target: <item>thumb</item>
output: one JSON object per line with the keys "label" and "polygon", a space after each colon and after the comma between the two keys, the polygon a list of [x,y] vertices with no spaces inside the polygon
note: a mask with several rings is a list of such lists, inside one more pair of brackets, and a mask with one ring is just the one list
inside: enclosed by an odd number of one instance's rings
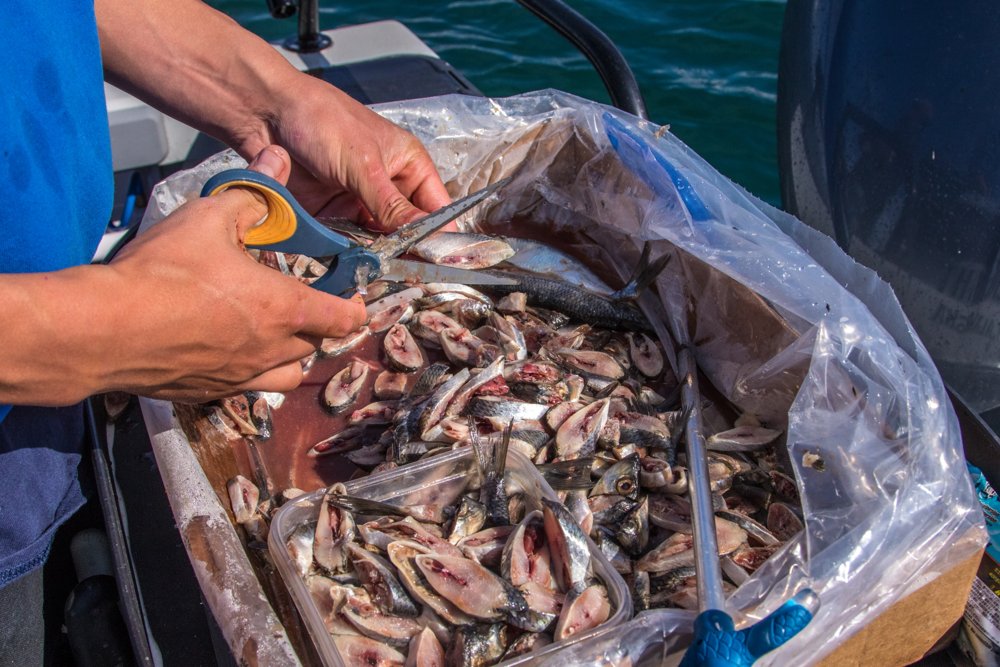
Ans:
{"label": "thumb", "polygon": [[[240,241],[245,237],[247,230],[261,223],[267,212],[267,202],[262,194],[251,188],[237,186],[229,189],[224,195],[230,191],[242,193],[243,199],[237,200],[236,233],[237,237]],[[248,169],[258,172],[274,179],[283,185],[287,182],[291,169],[291,162],[290,157],[286,150],[276,145],[269,145],[260,151],[248,164]]]}
{"label": "thumb", "polygon": [[286,150],[277,145],[269,145],[264,148],[250,161],[248,168],[275,179],[283,185],[287,184],[291,168],[291,159]]}

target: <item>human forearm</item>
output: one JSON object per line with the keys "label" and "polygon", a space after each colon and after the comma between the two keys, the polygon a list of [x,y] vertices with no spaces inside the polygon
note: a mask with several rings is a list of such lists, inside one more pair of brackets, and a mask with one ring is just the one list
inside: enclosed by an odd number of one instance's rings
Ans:
{"label": "human forearm", "polygon": [[107,383],[101,356],[107,354],[107,336],[103,334],[116,319],[113,301],[106,296],[113,293],[113,275],[101,267],[84,266],[51,273],[0,275],[0,316],[5,324],[0,330],[0,403],[47,405],[68,405],[102,389]]}
{"label": "human forearm", "polygon": [[326,82],[297,71],[273,47],[198,0],[96,0],[96,8],[107,79],[175,117],[222,140],[248,158],[268,144],[286,147],[295,163],[288,185],[307,209],[328,215],[353,217],[383,231],[393,229],[451,201],[426,151],[417,139]]}
{"label": "human forearm", "polygon": [[106,79],[176,118],[216,137],[238,150],[248,158],[270,142],[268,122],[279,109],[289,81],[301,75],[269,45],[226,16],[198,0],[96,0],[95,5],[102,48]]}
{"label": "human forearm", "polygon": [[[287,391],[302,382],[300,359],[313,352],[322,338],[343,336],[357,328],[366,317],[363,303],[330,296],[253,261],[242,248],[243,234],[266,212],[263,200],[238,187],[215,196],[192,201],[128,244],[108,266],[83,266],[50,273],[0,276],[0,403],[59,405],[74,403],[93,393],[116,389],[172,400],[203,401],[248,390]],[[259,156],[250,166],[284,182],[290,168],[284,150],[269,148],[270,161]]]}

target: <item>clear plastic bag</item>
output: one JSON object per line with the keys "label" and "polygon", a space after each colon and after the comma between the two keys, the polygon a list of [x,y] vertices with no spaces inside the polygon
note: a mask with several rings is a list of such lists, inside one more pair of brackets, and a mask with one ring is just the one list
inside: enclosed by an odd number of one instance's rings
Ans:
{"label": "clear plastic bag", "polygon": [[[540,231],[626,278],[644,240],[654,240],[656,250],[677,253],[657,282],[660,300],[643,304],[653,316],[660,310],[675,341],[694,343],[699,366],[717,389],[739,407],[786,429],[788,458],[801,489],[806,528],[728,599],[729,611],[738,619],[762,619],[798,590],[808,586],[819,594],[822,606],[813,622],[789,644],[759,660],[759,664],[807,664],[818,660],[897,601],[976,552],[985,542],[982,520],[966,470],[957,422],[939,375],[888,286],[841,251],[831,240],[757,199],[727,179],[669,132],[607,107],[552,90],[498,100],[454,96],[376,107],[384,116],[414,132],[426,145],[455,197],[513,173],[510,195],[489,212],[484,229],[518,235],[510,220],[542,226]],[[822,465],[803,463],[804,454],[820,457]]]}
{"label": "clear plastic bag", "polygon": [[[806,530],[789,542],[728,599],[729,611],[738,621],[763,618],[804,586],[818,592],[822,606],[812,623],[791,642],[761,659],[758,664],[810,664],[819,660],[893,604],[981,549],[986,540],[981,514],[966,470],[957,421],[939,374],[889,288],[874,273],[851,260],[831,240],[754,197],[724,177],[669,132],[608,107],[553,90],[502,99],[448,96],[376,106],[376,111],[417,135],[428,149],[452,195],[458,197],[509,175],[515,177],[478,225],[485,231],[542,237],[577,255],[603,274],[626,280],[645,240],[653,241],[654,252],[674,254],[667,268],[640,302],[663,338],[694,346],[701,371],[734,405],[786,431],[787,460],[801,488]],[[210,174],[243,162],[226,152],[159,185],[144,224],[155,222],[198,191]]]}

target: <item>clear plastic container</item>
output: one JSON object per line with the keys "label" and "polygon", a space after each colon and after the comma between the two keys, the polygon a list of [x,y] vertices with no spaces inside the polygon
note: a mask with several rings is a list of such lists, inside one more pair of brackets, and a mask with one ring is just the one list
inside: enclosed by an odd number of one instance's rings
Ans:
{"label": "clear plastic container", "polygon": [[538,667],[606,667],[610,665],[629,665],[633,667],[671,667],[678,664],[691,640],[696,612],[678,609],[657,609],[644,612],[619,627],[600,627],[586,639],[554,655],[545,656],[534,664]]}
{"label": "clear plastic container", "polygon": [[[467,447],[388,471],[346,483],[347,494],[401,506],[427,503],[432,499],[438,502],[450,502],[459,496],[471,481],[478,481],[479,475],[472,449]],[[271,556],[302,617],[304,623],[324,664],[328,667],[338,667],[344,664],[303,581],[298,575],[285,546],[288,538],[299,526],[317,521],[320,503],[325,491],[321,489],[295,499],[279,509],[273,516],[268,539]],[[580,644],[627,621],[632,615],[631,599],[624,581],[594,544],[588,540],[594,573],[606,585],[613,612],[606,622],[594,629],[551,644],[536,652],[499,664],[505,667],[532,665]],[[509,452],[507,463],[507,488],[510,493],[515,487],[529,498],[558,500],[556,494],[529,460],[516,452]]]}

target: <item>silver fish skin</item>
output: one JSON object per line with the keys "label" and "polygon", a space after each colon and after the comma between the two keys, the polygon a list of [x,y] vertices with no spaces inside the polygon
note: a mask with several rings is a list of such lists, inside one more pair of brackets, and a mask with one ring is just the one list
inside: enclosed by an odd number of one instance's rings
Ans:
{"label": "silver fish skin", "polygon": [[556,581],[561,591],[579,590],[583,588],[591,574],[591,555],[587,538],[569,512],[561,503],[542,497],[543,511],[543,524],[552,559],[552,564]]}
{"label": "silver fish skin", "polygon": [[464,368],[437,387],[422,408],[418,409],[417,425],[418,431],[421,435],[421,439],[428,440],[425,434],[445,416],[449,404],[456,394],[470,377],[470,372],[468,368]]}
{"label": "silver fish skin", "polygon": [[590,535],[595,523],[594,519],[594,515],[587,500],[587,491],[580,489],[573,489],[566,492],[565,504],[585,535]]}
{"label": "silver fish skin", "polygon": [[390,543],[397,540],[408,540],[422,545],[433,553],[438,553],[461,557],[463,555],[460,549],[446,540],[432,533],[425,527],[410,517],[404,519],[388,522],[375,521],[360,525],[358,529],[365,542],[383,551],[387,551]]}
{"label": "silver fish skin", "polygon": [[502,353],[498,346],[487,343],[470,332],[467,327],[443,329],[438,335],[438,341],[446,356],[453,364],[475,367],[483,367]]}
{"label": "silver fish skin", "polygon": [[320,356],[329,358],[337,356],[346,352],[352,349],[368,338],[371,329],[367,326],[362,326],[357,330],[343,337],[335,338],[324,338],[321,342],[319,352]]}
{"label": "silver fish skin", "polygon": [[507,262],[518,268],[532,273],[545,275],[549,277],[571,283],[590,292],[610,296],[613,290],[595,273],[573,256],[543,243],[528,238],[504,238],[516,252]]}
{"label": "silver fish skin", "polygon": [[661,574],[649,577],[650,595],[650,604],[654,607],[663,606],[668,603],[670,598],[684,587],[694,582],[696,575],[695,565],[691,564],[672,568]]}
{"label": "silver fish skin", "polygon": [[328,571],[335,574],[346,571],[349,561],[346,549],[355,537],[356,528],[352,514],[336,506],[333,502],[337,496],[343,494],[346,490],[343,484],[334,484],[326,492],[321,502],[313,546],[313,555],[316,563]]}
{"label": "silver fish skin", "polygon": [[450,366],[442,362],[436,362],[423,370],[419,375],[414,385],[410,390],[409,397],[414,398],[420,397],[429,394],[433,391],[442,383],[451,377]]}
{"label": "silver fish skin", "polygon": [[576,458],[593,455],[597,439],[608,418],[609,406],[609,399],[600,399],[578,410],[565,419],[558,428],[555,438],[555,443],[557,454],[564,459]]}
{"label": "silver fish skin", "polygon": [[421,631],[421,627],[414,618],[386,615],[375,605],[365,589],[348,586],[336,586],[330,591],[334,601],[334,608],[365,636],[388,643],[396,648],[406,648],[411,637]]}
{"label": "silver fish skin", "polygon": [[503,656],[504,661],[510,660],[531,653],[551,644],[552,640],[548,634],[543,632],[530,632],[518,636],[509,646]]}
{"label": "silver fish skin", "polygon": [[389,364],[393,370],[409,373],[417,370],[426,363],[426,358],[421,347],[415,341],[406,326],[397,323],[388,329],[383,339],[383,349]]}
{"label": "silver fish skin", "polygon": [[404,540],[397,540],[387,545],[388,557],[398,570],[400,582],[405,586],[413,598],[433,611],[434,614],[454,626],[469,625],[476,623],[478,619],[467,614],[435,591],[415,563],[415,558],[419,555],[430,553],[422,544]]}
{"label": "silver fish skin", "polygon": [[432,554],[415,556],[415,563],[430,585],[436,592],[467,614],[483,620],[513,622],[521,614],[528,613],[527,604],[521,594],[510,584],[473,560]]}
{"label": "silver fish skin", "polygon": [[522,361],[526,359],[528,354],[527,344],[523,333],[517,325],[508,318],[495,311],[489,314],[488,320],[493,327],[506,339],[502,347],[509,361]]}
{"label": "silver fish skin", "polygon": [[[654,573],[667,571],[681,566],[692,565],[694,561],[693,536],[685,533],[674,533],[660,544],[647,552],[636,564],[636,570]],[[720,556],[727,555],[747,543],[747,533],[735,523],[715,517],[718,550]]]}
{"label": "silver fish skin", "polygon": [[459,508],[455,515],[448,539],[452,544],[457,544],[463,539],[481,530],[485,525],[488,517],[485,505],[468,497],[463,497],[459,504]]}
{"label": "silver fish skin", "polygon": [[633,603],[633,608],[637,614],[651,608],[651,587],[649,574],[645,572],[636,572],[627,578],[630,593]]}
{"label": "silver fish skin", "polygon": [[455,634],[453,643],[447,654],[446,659],[447,664],[452,667],[487,667],[494,664],[501,659],[509,644],[510,633],[506,625],[502,623],[494,623],[460,627]]}
{"label": "silver fish skin", "polygon": [[479,501],[486,507],[488,519],[494,525],[510,525],[510,517],[504,479],[512,422],[505,429],[500,443],[488,451],[486,445],[479,436],[479,432],[474,419],[470,417],[469,422],[470,441],[476,456],[482,478]]}
{"label": "silver fish skin", "polygon": [[625,551],[615,538],[615,531],[603,526],[597,526],[594,531],[594,540],[597,546],[605,557],[616,571],[624,576],[633,573],[633,563],[631,558]]}
{"label": "silver fish skin", "polygon": [[469,378],[454,395],[449,402],[444,414],[448,416],[460,415],[464,410],[475,393],[488,383],[502,376],[505,363],[504,357],[500,356],[480,370],[471,373]]}
{"label": "silver fish skin", "polygon": [[297,573],[302,577],[308,576],[313,567],[313,543],[315,532],[315,526],[308,523],[303,523],[295,528],[286,540],[285,547]]}
{"label": "silver fish skin", "polygon": [[515,251],[504,239],[475,233],[453,232],[439,232],[414,244],[409,251],[428,262],[440,265],[451,266],[473,270],[486,268],[500,263],[514,255]]}
{"label": "silver fish skin", "polygon": [[549,406],[517,400],[504,396],[489,396],[477,395],[470,400],[465,411],[469,415],[483,419],[494,417],[508,421],[535,420],[542,419],[548,410]]}
{"label": "silver fish skin", "polygon": [[482,292],[468,285],[452,283],[427,283],[422,286],[428,295],[435,295],[445,293],[458,294],[466,298],[478,301],[492,308],[494,303],[491,298]]}
{"label": "silver fish skin", "polygon": [[385,614],[399,616],[416,617],[421,611],[407,593],[393,572],[393,567],[381,557],[351,542],[347,547],[351,562],[363,585],[375,603]]}
{"label": "silver fish skin", "polygon": [[514,285],[495,285],[490,288],[495,292],[501,294],[520,292],[527,294],[530,302],[534,305],[564,313],[574,319],[604,328],[634,331],[652,332],[652,327],[639,309],[630,302],[601,295],[562,281],[535,274],[512,270],[483,269],[489,275],[515,280]]}
{"label": "silver fish skin", "polygon": [[637,499],[640,486],[639,482],[640,460],[638,454],[632,454],[617,462],[607,469],[590,491],[590,496],[601,495],[618,495],[633,500]]}
{"label": "silver fish skin", "polygon": [[346,410],[354,403],[363,388],[370,369],[368,365],[358,361],[353,361],[331,377],[324,390],[323,397],[324,404],[331,413],[337,414]]}
{"label": "silver fish skin", "polygon": [[616,527],[615,534],[617,540],[628,553],[634,556],[638,556],[646,550],[649,539],[648,496],[644,495],[634,508],[627,514],[622,522]]}

